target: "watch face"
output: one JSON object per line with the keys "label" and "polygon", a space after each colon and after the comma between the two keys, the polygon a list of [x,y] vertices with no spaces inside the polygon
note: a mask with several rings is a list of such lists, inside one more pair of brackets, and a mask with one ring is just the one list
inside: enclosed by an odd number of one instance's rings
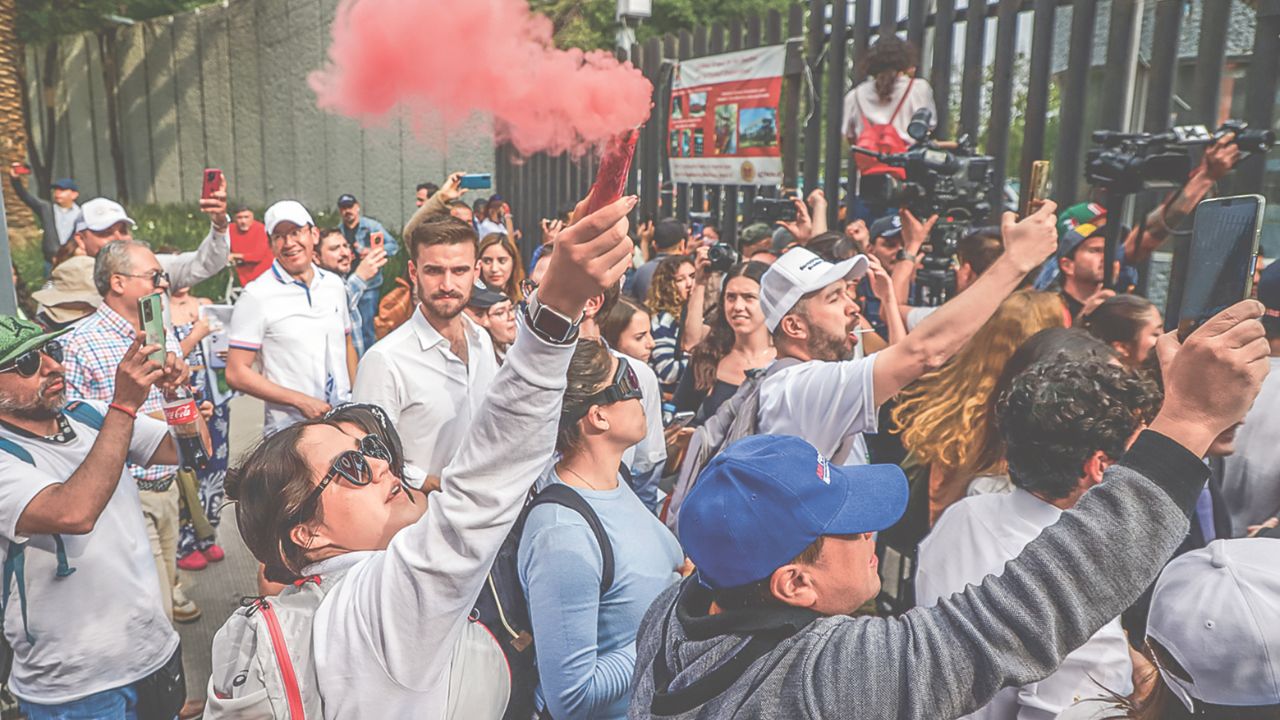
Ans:
{"label": "watch face", "polygon": [[530,318],[530,326],[549,339],[561,341],[568,339],[576,327],[573,322],[541,304],[537,304]]}

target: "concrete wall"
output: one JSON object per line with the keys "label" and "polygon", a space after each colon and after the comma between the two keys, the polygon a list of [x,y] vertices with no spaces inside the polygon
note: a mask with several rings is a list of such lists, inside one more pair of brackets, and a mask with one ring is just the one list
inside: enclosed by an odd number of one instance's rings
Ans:
{"label": "concrete wall", "polygon": [[[182,15],[160,18],[118,30],[118,108],[129,202],[135,203],[197,203],[204,167],[224,169],[233,199],[260,207],[283,198],[298,199],[314,210],[333,210],[337,196],[347,191],[359,197],[367,214],[395,229],[414,212],[414,186],[423,181],[440,182],[448,169],[492,173],[495,161],[490,119],[477,115],[462,131],[448,134],[428,121],[426,137],[415,136],[410,119],[396,115],[372,127],[318,110],[305,77],[322,64],[338,0],[233,0]],[[61,77],[57,93],[55,176],[74,176],[85,199],[100,195],[119,197],[109,144],[101,49],[96,35],[64,37],[60,47]],[[38,91],[43,48],[31,48],[26,59],[33,102]]]}

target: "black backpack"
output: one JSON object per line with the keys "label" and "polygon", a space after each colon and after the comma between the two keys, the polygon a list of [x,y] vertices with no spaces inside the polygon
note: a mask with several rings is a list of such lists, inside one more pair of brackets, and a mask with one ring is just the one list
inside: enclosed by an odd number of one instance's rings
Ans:
{"label": "black backpack", "polygon": [[[557,483],[548,486],[530,498],[501,547],[473,609],[472,619],[485,625],[493,634],[507,659],[511,675],[511,692],[504,720],[527,720],[535,715],[535,692],[539,679],[533,646],[534,642],[527,603],[519,577],[518,566],[519,544],[528,515],[537,505],[550,504],[561,505],[580,514],[590,527],[601,550],[603,564],[600,591],[602,596],[612,585],[614,577],[614,557],[610,541],[599,518],[588,502],[569,486]],[[619,470],[629,484],[631,475],[624,465]]]}

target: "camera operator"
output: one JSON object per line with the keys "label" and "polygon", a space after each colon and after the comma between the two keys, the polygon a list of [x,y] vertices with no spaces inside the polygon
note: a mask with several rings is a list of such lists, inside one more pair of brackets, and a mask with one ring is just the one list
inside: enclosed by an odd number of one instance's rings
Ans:
{"label": "camera operator", "polygon": [[1153,251],[1184,224],[1197,205],[1209,192],[1217,182],[1230,172],[1241,157],[1240,147],[1236,142],[1236,133],[1228,133],[1206,148],[1199,164],[1182,187],[1170,195],[1148,215],[1139,235],[1139,229],[1132,230],[1124,239],[1124,260],[1126,264],[1136,264],[1148,259]]}
{"label": "camera operator", "polygon": [[[922,223],[907,210],[903,210],[903,251],[901,257],[889,267],[907,332],[911,331],[941,306],[914,306],[909,304],[911,284],[919,264],[920,249],[936,219],[936,215]],[[1004,249],[999,227],[989,226],[975,229],[963,236],[957,243],[955,262],[955,294],[963,292],[999,258]]]}

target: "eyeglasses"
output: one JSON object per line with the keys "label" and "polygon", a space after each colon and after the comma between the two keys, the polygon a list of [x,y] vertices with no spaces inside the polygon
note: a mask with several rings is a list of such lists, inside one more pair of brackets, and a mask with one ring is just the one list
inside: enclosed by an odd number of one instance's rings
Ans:
{"label": "eyeglasses", "polygon": [[139,274],[127,273],[115,273],[118,275],[136,278],[150,278],[154,288],[162,288],[170,285],[170,277],[168,273],[162,270],[155,270],[148,273]]}
{"label": "eyeglasses", "polygon": [[56,362],[61,363],[64,357],[62,344],[56,340],[50,340],[40,347],[34,348],[19,356],[9,363],[0,368],[0,373],[6,373],[12,371],[16,371],[20,377],[29,378],[35,375],[39,370],[42,363],[42,354],[47,355]]}
{"label": "eyeglasses", "polygon": [[501,319],[512,317],[515,309],[509,305],[505,306],[506,307],[493,308],[487,311],[487,316],[492,318]]}
{"label": "eyeglasses", "polygon": [[574,422],[586,415],[591,406],[606,405],[632,399],[638,399],[642,397],[642,393],[636,373],[625,359],[618,358],[618,366],[610,385],[586,398],[577,406],[564,406],[562,410],[562,422]]}
{"label": "eyeglasses", "polygon": [[314,507],[325,488],[337,478],[342,478],[355,487],[366,487],[372,480],[372,470],[366,458],[374,458],[388,463],[392,461],[391,453],[378,435],[370,434],[360,439],[358,449],[342,451],[333,461],[328,471],[317,485],[299,506],[288,526],[295,525],[311,513],[308,509]]}

